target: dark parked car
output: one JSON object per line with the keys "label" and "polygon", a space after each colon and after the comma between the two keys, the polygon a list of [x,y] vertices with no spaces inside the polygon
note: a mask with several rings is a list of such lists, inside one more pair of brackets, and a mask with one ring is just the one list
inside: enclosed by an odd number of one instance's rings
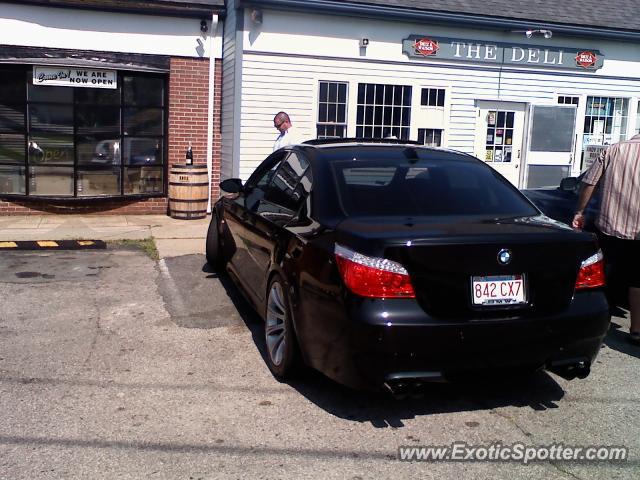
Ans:
{"label": "dark parked car", "polygon": [[[577,204],[581,181],[583,175],[576,177],[563,178],[558,188],[544,188],[521,190],[543,213],[551,218],[570,225],[572,221]],[[613,268],[608,262],[605,255],[607,286],[609,303],[628,308],[627,286],[623,284]],[[596,232],[595,221],[600,203],[600,193],[597,188],[585,210],[585,231]]]}
{"label": "dark parked car", "polygon": [[[549,187],[533,189],[521,190],[545,215],[569,225],[571,224],[577,204],[582,175],[579,177],[570,177],[562,179],[558,187]],[[599,190],[596,190],[585,211],[585,230],[590,231],[595,231],[594,223],[599,206],[600,200]]]}
{"label": "dark parked car", "polygon": [[316,368],[334,380],[356,388],[383,388],[401,394],[428,381],[437,381],[480,370],[505,368],[529,371],[545,367],[567,378],[586,377],[609,325],[609,309],[603,290],[602,258],[592,234],[576,232],[543,216],[522,194],[486,164],[466,154],[405,144],[317,141],[273,152],[244,183],[234,178],[220,183],[225,195],[215,205],[207,239],[207,260],[221,271],[228,271],[264,320],[268,366],[278,378],[287,378],[303,364]]}

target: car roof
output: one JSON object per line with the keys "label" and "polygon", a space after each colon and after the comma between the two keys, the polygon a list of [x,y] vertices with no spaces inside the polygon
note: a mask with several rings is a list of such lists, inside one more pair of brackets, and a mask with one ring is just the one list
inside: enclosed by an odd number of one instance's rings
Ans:
{"label": "car roof", "polygon": [[[414,141],[383,139],[328,139],[324,140],[313,140],[302,143],[296,146],[312,156],[330,160],[336,157],[341,157],[350,150],[349,155],[359,153],[363,157],[371,158],[371,156],[383,152],[387,155],[410,158],[431,159],[449,159],[473,161],[477,161],[476,158],[466,153],[446,148],[426,146]],[[357,160],[358,156],[353,158]]]}

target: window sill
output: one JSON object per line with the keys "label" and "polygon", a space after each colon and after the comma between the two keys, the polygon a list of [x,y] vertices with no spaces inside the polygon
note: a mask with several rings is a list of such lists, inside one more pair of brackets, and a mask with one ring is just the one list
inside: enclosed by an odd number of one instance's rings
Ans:
{"label": "window sill", "polygon": [[73,204],[87,202],[95,203],[104,202],[111,202],[119,200],[126,201],[137,200],[141,200],[153,198],[167,198],[167,193],[161,192],[157,192],[159,193],[128,195],[98,196],[91,197],[89,196],[77,197],[57,196],[6,194],[0,194],[0,200],[10,202],[15,201],[26,202],[24,201],[43,202],[54,202],[59,204],[64,203]]}

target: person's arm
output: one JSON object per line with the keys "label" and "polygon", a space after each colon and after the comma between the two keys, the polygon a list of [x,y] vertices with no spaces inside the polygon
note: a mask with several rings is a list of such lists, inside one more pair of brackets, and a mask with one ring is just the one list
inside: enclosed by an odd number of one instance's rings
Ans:
{"label": "person's arm", "polygon": [[584,210],[589,202],[595,190],[596,186],[583,183],[581,189],[578,200],[574,217],[572,223],[572,227],[578,230],[582,230],[584,226]]}
{"label": "person's arm", "polygon": [[584,227],[584,211],[590,200],[605,170],[605,166],[608,162],[607,157],[609,153],[609,148],[601,153],[591,166],[587,171],[582,179],[582,184],[572,223],[573,229],[582,230]]}

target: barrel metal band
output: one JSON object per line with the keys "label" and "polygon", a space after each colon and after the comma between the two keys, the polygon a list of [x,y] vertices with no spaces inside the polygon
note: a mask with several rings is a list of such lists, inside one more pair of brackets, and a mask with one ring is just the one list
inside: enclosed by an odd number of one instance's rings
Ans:
{"label": "barrel metal band", "polygon": [[173,202],[182,203],[201,202],[208,202],[208,199],[206,198],[194,199],[174,199],[170,197],[169,196],[169,201]]}
{"label": "barrel metal band", "polygon": [[207,186],[210,184],[208,183],[183,183],[173,182],[169,182],[169,185],[172,186]]}

